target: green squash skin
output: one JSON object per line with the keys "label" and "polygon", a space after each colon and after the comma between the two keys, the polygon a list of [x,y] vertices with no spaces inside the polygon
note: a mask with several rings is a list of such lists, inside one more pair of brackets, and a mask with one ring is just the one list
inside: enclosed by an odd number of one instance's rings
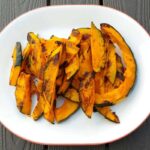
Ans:
{"label": "green squash skin", "polygon": [[22,51],[22,47],[20,42],[16,42],[16,48],[15,46],[16,53],[16,57],[15,55],[16,59],[16,60],[14,64],[14,67],[19,66],[21,66],[23,60]]}

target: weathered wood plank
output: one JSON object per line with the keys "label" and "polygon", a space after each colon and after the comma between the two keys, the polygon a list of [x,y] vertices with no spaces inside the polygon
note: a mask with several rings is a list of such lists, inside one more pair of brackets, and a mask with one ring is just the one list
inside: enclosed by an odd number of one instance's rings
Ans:
{"label": "weathered wood plank", "polygon": [[[131,16],[144,26],[146,30],[150,33],[150,1],[148,0],[126,0],[103,0],[103,5],[112,7],[122,11],[130,15]],[[128,136],[119,141],[113,143],[109,145],[109,149],[112,150],[135,150],[133,149],[140,150],[146,150],[150,149],[150,141],[149,143],[150,135],[150,118],[148,118],[146,122],[137,130]]]}
{"label": "weathered wood plank", "polygon": [[48,149],[49,150],[105,150],[105,146],[103,145],[104,146],[100,145],[102,146],[74,146],[76,147],[72,146],[61,146],[57,147],[51,146],[53,147],[49,146]]}
{"label": "weathered wood plank", "polygon": [[72,4],[99,4],[99,0],[51,0],[50,3],[52,5],[59,5]]}
{"label": "weathered wood plank", "polygon": [[148,0],[141,0],[143,1],[139,0],[103,0],[103,5],[108,6],[114,8],[115,8],[124,12],[132,17],[137,20],[140,24],[144,26],[146,30],[150,33],[150,1]]}
{"label": "weathered wood plank", "polygon": [[[29,10],[39,7],[47,5],[46,4],[46,0],[10,0],[0,0],[0,30],[4,28],[9,22],[21,14],[28,11]],[[30,143],[17,137],[8,131],[0,124],[0,150],[23,150],[21,149],[28,150],[39,150],[43,149],[43,146]]]}
{"label": "weathered wood plank", "polygon": [[45,6],[47,4],[46,0],[0,0],[0,30],[4,28],[7,24],[15,18],[23,13],[38,7]]}
{"label": "weathered wood plank", "polygon": [[120,140],[109,145],[109,150],[149,150],[150,148],[150,141],[149,143],[150,137],[150,117],[140,128],[128,136]]}

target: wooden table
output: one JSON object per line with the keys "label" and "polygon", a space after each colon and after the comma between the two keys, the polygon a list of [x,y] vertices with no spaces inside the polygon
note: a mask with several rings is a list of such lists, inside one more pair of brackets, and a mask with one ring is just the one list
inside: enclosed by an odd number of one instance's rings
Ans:
{"label": "wooden table", "polygon": [[[91,4],[102,5],[112,7],[122,11],[128,14],[134,18],[141,24],[145,27],[145,28],[150,34],[150,0],[0,0],[0,30],[1,30],[12,20],[21,14],[28,11],[29,10],[44,6],[51,5],[73,4]],[[99,150],[150,150],[150,118],[148,118],[143,125],[131,134],[128,136],[120,140],[113,143],[97,146],[87,146],[79,147],[67,146],[69,147],[60,146],[54,147],[56,146],[39,145],[28,142],[17,137],[8,131],[0,124],[0,150],[61,150],[66,149],[71,150],[78,149]]]}

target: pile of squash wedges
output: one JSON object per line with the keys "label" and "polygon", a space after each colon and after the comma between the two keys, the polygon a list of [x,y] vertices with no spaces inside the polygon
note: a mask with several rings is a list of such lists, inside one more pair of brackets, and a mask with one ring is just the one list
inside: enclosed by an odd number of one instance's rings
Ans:
{"label": "pile of squash wedges", "polygon": [[[66,119],[78,110],[78,108],[81,108],[87,117],[91,118],[94,111],[96,111],[109,120],[118,123],[120,122],[118,116],[112,111],[110,107],[118,103],[126,97],[133,86],[136,78],[136,63],[133,55],[129,47],[119,32],[112,26],[106,23],[100,24],[99,30],[92,21],[90,28],[81,28],[73,29],[68,39],[64,38],[60,38],[53,35],[48,39],[42,38],[32,32],[27,33],[27,45],[23,50],[20,42],[17,41],[12,55],[13,63],[10,74],[10,80],[9,84],[16,87],[15,91],[16,103],[17,107],[21,113],[31,116],[34,120],[38,120],[42,115],[48,121],[52,123],[56,122],[58,123]],[[31,113],[32,103],[32,95],[37,94],[37,104]],[[64,102],[60,107],[56,107],[57,99],[60,96],[64,97]],[[119,54],[117,51],[117,46],[119,50]]]}

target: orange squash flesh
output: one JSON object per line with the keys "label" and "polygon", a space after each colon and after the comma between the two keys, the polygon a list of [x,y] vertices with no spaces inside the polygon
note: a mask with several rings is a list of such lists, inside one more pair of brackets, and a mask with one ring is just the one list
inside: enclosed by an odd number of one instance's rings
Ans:
{"label": "orange squash flesh", "polygon": [[91,73],[89,73],[82,82],[81,86],[80,87],[79,94],[80,92],[81,105],[82,109],[89,118],[91,118],[93,111],[94,104],[95,100],[95,85],[94,78],[93,78]]}
{"label": "orange squash flesh", "polygon": [[108,24],[101,24],[101,28],[104,33],[109,35],[109,36],[114,43],[118,43],[116,44],[120,47],[125,64],[126,68],[125,73],[124,71],[124,76],[125,78],[121,85],[117,88],[107,93],[102,94],[100,98],[99,96],[99,99],[96,99],[95,103],[97,104],[101,104],[105,101],[107,100],[108,101],[111,103],[115,104],[119,102],[122,99],[127,96],[135,81],[136,77],[136,63],[133,55],[130,49],[118,31],[116,31],[113,27]]}
{"label": "orange squash flesh", "polygon": [[96,107],[97,111],[101,114],[107,119],[111,121],[116,123],[120,123],[118,116],[113,112],[112,111],[110,107],[108,106],[106,107]]}
{"label": "orange squash flesh", "polygon": [[43,92],[45,100],[44,117],[49,121],[52,123],[54,123],[54,117],[53,106],[55,97],[55,93],[56,79],[58,72],[60,60],[62,48],[62,45],[60,45],[55,51],[54,50],[52,54],[51,54],[49,62],[48,62],[44,72],[44,75]]}
{"label": "orange squash flesh", "polygon": [[69,88],[64,95],[64,97],[72,101],[76,102],[80,102],[79,97],[79,93],[77,92],[78,91],[73,88]]}
{"label": "orange squash flesh", "polygon": [[31,109],[31,97],[30,82],[30,75],[28,74],[24,74],[26,73],[21,72],[17,81],[17,83],[15,93],[17,106],[20,112],[24,113],[22,114],[30,115]]}
{"label": "orange squash flesh", "polygon": [[104,45],[104,41],[101,31],[98,29],[96,27],[92,21],[91,26],[91,46],[92,62],[93,70],[96,72],[100,72],[101,68],[104,68],[105,63],[106,59],[106,52],[105,52],[106,50]]}
{"label": "orange squash flesh", "polygon": [[74,102],[67,99],[65,99],[63,105],[61,107],[57,108],[55,108],[54,113],[55,111],[55,116],[56,122],[60,122],[63,121],[73,114],[79,107],[79,103]]}
{"label": "orange squash flesh", "polygon": [[[28,42],[22,53],[21,47],[21,43],[17,42],[13,52],[13,63],[10,74],[10,85],[16,86],[15,94],[17,106],[20,112],[27,115],[31,115],[34,120],[38,120],[43,115],[45,119],[51,123],[57,122],[58,123],[66,119],[77,110],[80,106],[87,117],[91,118],[95,109],[107,119],[116,123],[119,123],[119,117],[111,110],[110,106],[114,105],[121,101],[125,97],[127,96],[134,84],[136,77],[136,63],[131,50],[119,32],[110,25],[105,23],[101,24],[101,29],[98,29],[92,21],[90,28],[81,28],[73,29],[68,39],[58,37],[53,35],[48,39],[41,38],[36,34],[32,32],[28,32],[27,38]],[[33,94],[37,94],[37,103],[32,113],[31,112],[31,98]],[[63,96],[65,99],[64,104],[60,107],[56,109],[57,99],[58,96]],[[118,54],[118,46],[121,52]]]}
{"label": "orange squash flesh", "polygon": [[34,109],[32,114],[32,118],[35,120],[38,120],[43,113],[44,112],[45,102],[43,95],[41,94],[39,97],[38,102],[37,100],[37,104]]}

